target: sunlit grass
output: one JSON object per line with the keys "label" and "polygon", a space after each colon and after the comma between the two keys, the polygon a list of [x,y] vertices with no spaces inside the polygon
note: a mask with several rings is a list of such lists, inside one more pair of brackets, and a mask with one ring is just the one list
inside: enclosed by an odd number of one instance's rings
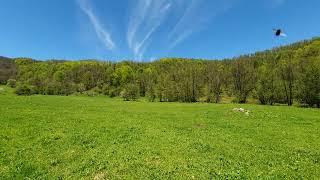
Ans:
{"label": "sunlit grass", "polygon": [[[299,108],[295,107],[225,104],[216,104],[196,103],[192,104],[176,103],[125,102],[120,99],[113,99],[105,97],[49,96],[14,96],[11,89],[6,88],[0,94],[0,179],[39,178],[75,178],[138,179],[142,178],[157,179],[177,178],[182,179],[205,179],[221,177],[241,178],[250,177],[296,178],[303,177],[310,179],[320,177],[320,111],[316,109]],[[249,116],[231,109],[242,107],[251,111]]]}

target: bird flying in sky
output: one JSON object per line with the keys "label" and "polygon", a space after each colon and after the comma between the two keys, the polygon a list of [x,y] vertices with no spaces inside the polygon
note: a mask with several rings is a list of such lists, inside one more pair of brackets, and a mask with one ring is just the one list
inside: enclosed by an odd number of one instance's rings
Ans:
{"label": "bird flying in sky", "polygon": [[284,33],[283,32],[281,29],[273,29],[273,30],[275,34],[275,36],[279,37],[280,36],[284,37],[288,36]]}

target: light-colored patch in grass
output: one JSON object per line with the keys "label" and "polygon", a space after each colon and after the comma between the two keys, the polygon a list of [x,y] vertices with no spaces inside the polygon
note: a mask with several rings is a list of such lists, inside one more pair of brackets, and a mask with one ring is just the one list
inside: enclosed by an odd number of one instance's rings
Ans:
{"label": "light-colored patch in grass", "polygon": [[101,172],[97,174],[96,174],[93,179],[96,180],[103,180],[107,179],[106,174],[107,173]]}

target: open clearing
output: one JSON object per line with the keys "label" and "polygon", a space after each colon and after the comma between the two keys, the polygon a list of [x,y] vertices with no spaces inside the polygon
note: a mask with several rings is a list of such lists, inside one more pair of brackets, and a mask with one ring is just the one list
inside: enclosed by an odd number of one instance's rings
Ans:
{"label": "open clearing", "polygon": [[[5,86],[0,95],[0,179],[35,178],[59,178],[118,179],[165,179],[169,178],[188,179],[232,178],[259,177],[290,178],[320,178],[320,109],[314,109],[280,106],[240,105],[234,104],[201,104],[130,102],[125,102],[120,99],[113,99],[105,97],[49,96],[14,96]],[[250,110],[249,116],[231,109],[240,107]]]}

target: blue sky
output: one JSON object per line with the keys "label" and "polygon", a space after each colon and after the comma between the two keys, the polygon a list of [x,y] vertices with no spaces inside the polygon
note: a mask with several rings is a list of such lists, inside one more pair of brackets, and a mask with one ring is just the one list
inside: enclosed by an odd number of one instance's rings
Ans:
{"label": "blue sky", "polygon": [[[37,59],[67,59],[74,60],[81,59],[122,60],[148,61],[165,57],[178,57],[216,59],[226,58],[259,51],[313,37],[320,36],[320,0],[314,0],[303,1],[299,0],[51,0],[2,0],[0,4],[0,55],[11,57],[29,57]],[[272,28],[283,28],[288,37],[274,38]]]}

